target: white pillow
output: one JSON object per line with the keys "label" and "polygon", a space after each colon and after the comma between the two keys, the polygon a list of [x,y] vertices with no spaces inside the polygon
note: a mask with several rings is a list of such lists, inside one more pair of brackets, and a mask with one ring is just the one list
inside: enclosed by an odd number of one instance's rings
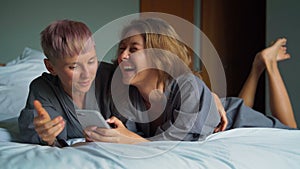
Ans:
{"label": "white pillow", "polygon": [[29,85],[33,79],[39,76],[44,72],[47,72],[43,61],[45,56],[42,52],[26,47],[23,51],[21,55],[12,61],[8,62],[6,66],[0,67],[0,141],[18,141],[18,132],[19,134],[18,125],[18,117],[21,111],[25,106],[28,95],[29,89]]}
{"label": "white pillow", "polygon": [[16,85],[25,87],[36,77],[47,71],[45,66],[44,65],[43,61],[45,57],[45,56],[42,52],[35,50],[26,47],[22,53],[19,57],[9,62],[8,62],[6,66],[0,67],[0,86],[7,86]]}
{"label": "white pillow", "polygon": [[18,64],[26,62],[36,61],[40,61],[44,59],[45,57],[45,55],[41,52],[37,50],[32,49],[27,47],[25,47],[21,55],[15,59],[7,63],[6,62],[6,66],[9,66]]}
{"label": "white pillow", "polygon": [[47,71],[44,65],[43,60],[45,57],[45,55],[39,51],[28,48],[25,48],[22,54],[16,59],[12,61],[6,66],[0,68],[0,121],[11,118],[18,117],[21,110],[24,108],[28,94],[29,88],[31,81],[42,74],[42,73]]}

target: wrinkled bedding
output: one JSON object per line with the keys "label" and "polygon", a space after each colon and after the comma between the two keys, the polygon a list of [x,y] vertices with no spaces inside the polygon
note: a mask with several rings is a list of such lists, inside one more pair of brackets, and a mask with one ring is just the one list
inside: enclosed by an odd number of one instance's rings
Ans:
{"label": "wrinkled bedding", "polygon": [[300,147],[299,143],[300,137],[300,131],[296,130],[271,129],[261,128],[241,128],[211,135],[206,140],[195,142],[174,142],[170,141],[152,142],[135,145],[131,145],[107,143],[90,143],[73,147],[60,148],[11,142],[0,142],[0,156],[2,168],[28,168],[32,169],[37,168],[72,168],[76,169],[111,168],[127,168],[134,169],[147,168],[151,169],[156,168],[181,168],[198,168],[213,169],[217,168],[224,169],[267,169],[265,168],[280,169],[286,168],[293,169],[298,169],[300,165]]}

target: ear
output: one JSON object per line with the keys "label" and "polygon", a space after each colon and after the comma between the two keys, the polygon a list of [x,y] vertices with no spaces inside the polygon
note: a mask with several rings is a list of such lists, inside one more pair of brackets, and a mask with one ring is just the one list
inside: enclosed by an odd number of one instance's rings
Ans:
{"label": "ear", "polygon": [[44,59],[44,63],[47,69],[51,74],[55,76],[56,74],[56,73],[50,60],[48,59]]}

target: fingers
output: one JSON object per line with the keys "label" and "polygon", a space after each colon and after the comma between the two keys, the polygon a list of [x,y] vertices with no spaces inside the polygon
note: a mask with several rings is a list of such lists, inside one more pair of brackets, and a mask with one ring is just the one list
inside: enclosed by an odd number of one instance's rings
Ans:
{"label": "fingers", "polygon": [[50,145],[52,145],[57,136],[61,133],[64,128],[64,123],[62,124],[60,124],[48,129],[48,130],[41,131],[43,132],[39,134],[43,141],[47,142]]}
{"label": "fingers", "polygon": [[88,135],[89,137],[90,135],[90,133],[98,133],[96,134],[104,137],[108,137],[113,135],[114,134],[110,134],[110,129],[102,128],[100,128],[96,126],[89,126],[91,127],[86,127],[88,128],[84,129],[84,133]]}
{"label": "fingers", "polygon": [[221,121],[222,125],[221,123],[221,129],[220,127],[221,131],[224,131],[226,128],[228,124],[228,121],[225,110],[223,110],[221,114]]}
{"label": "fingers", "polygon": [[118,139],[117,135],[118,135],[116,130],[113,129],[97,128],[93,130],[92,129],[94,128],[86,128],[84,131],[84,132],[86,136],[86,140],[90,141],[103,142],[111,142],[116,143]]}
{"label": "fingers", "polygon": [[34,100],[33,104],[35,109],[36,110],[38,115],[41,119],[40,120],[44,122],[50,121],[51,120],[49,115],[47,111],[43,108],[41,104],[38,100]]}
{"label": "fingers", "polygon": [[33,102],[35,110],[36,110],[38,115],[34,118],[33,123],[35,127],[35,129],[41,139],[46,142],[50,145],[52,145],[58,134],[61,133],[65,126],[65,122],[61,116],[55,117],[52,121],[47,111],[43,108],[41,104],[38,100],[34,100],[34,102]]}
{"label": "fingers", "polygon": [[225,130],[227,126],[228,122],[224,120],[221,120],[221,121],[218,126],[214,129],[214,133],[222,131],[226,131]]}
{"label": "fingers", "polygon": [[38,117],[34,118],[34,126],[35,126],[37,131],[40,131],[49,129],[60,124],[63,125],[65,123],[62,117],[60,116],[59,116],[55,118],[54,119],[47,122],[42,122],[40,119],[42,118]]}
{"label": "fingers", "polygon": [[127,130],[126,128],[121,121],[117,118],[113,116],[107,120],[108,123],[116,125],[115,126],[115,128],[113,129],[100,128],[95,126],[91,126],[86,128],[84,131],[84,132],[86,136],[86,140],[89,141],[109,142],[118,143],[122,138],[126,137],[126,134],[122,132],[126,132]]}
{"label": "fingers", "polygon": [[221,121],[219,127],[219,131],[224,131],[226,128],[228,124],[228,120],[226,114],[226,112],[224,110],[220,113],[221,117]]}
{"label": "fingers", "polygon": [[117,132],[116,134],[116,130],[107,129],[103,128],[97,128],[94,130],[92,131],[104,137],[111,137],[116,136]]}
{"label": "fingers", "polygon": [[220,115],[221,119],[221,121],[219,125],[215,128],[215,132],[222,131],[224,131],[226,128],[228,124],[228,121],[225,110],[222,104],[220,99],[216,94],[212,92],[212,94],[214,98],[217,108],[218,111]]}
{"label": "fingers", "polygon": [[34,121],[35,129],[41,139],[46,142],[50,145],[54,142],[55,138],[61,133],[65,126],[65,123],[62,117],[60,116],[48,122],[44,123],[40,123],[39,119],[34,119]]}
{"label": "fingers", "polygon": [[122,124],[122,120],[121,122],[117,117],[113,116],[107,120],[108,123],[113,124],[114,124],[115,128],[125,127],[123,123]]}
{"label": "fingers", "polygon": [[90,126],[84,129],[84,133],[87,141],[91,141],[110,142],[117,142],[119,133],[116,129],[125,128],[125,127],[121,121],[117,118],[113,116],[105,121],[107,121],[107,123],[112,124],[115,126],[115,129],[112,129],[100,128],[96,126]]}
{"label": "fingers", "polygon": [[219,125],[214,129],[214,133],[216,133],[220,131],[220,125]]}
{"label": "fingers", "polygon": [[225,131],[226,128],[228,124],[229,123],[223,120],[221,120],[221,121],[218,125],[214,130],[214,133],[218,132]]}

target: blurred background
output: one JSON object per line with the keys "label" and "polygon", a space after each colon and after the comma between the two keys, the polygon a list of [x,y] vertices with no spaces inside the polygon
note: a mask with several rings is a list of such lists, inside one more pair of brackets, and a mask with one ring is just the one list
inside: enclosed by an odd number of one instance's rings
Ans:
{"label": "blurred background", "polygon": [[[300,97],[300,79],[298,78],[300,73],[300,24],[299,20],[300,16],[300,1],[296,0],[108,0],[54,0],[50,1],[40,0],[29,0],[25,1],[13,0],[2,0],[0,7],[0,63],[5,63],[18,57],[26,46],[41,51],[39,33],[51,22],[58,19],[69,19],[81,21],[85,23],[95,32],[106,24],[114,20],[127,15],[140,12],[162,12],[176,15],[185,19],[199,27],[210,40],[216,49],[221,59],[226,74],[227,88],[227,96],[237,96],[250,70],[252,62],[257,52],[263,49],[273,41],[280,37],[286,37],[288,40],[288,51],[291,55],[291,59],[279,63],[279,67],[288,90],[294,110],[298,125],[300,127],[300,105],[299,101]],[[266,114],[270,113],[268,96],[267,76],[262,76],[259,84],[254,108]],[[201,70],[205,81],[209,84],[209,77],[204,66],[195,58],[194,63],[195,68]],[[109,62],[116,55],[112,52],[105,57],[105,61]]]}

